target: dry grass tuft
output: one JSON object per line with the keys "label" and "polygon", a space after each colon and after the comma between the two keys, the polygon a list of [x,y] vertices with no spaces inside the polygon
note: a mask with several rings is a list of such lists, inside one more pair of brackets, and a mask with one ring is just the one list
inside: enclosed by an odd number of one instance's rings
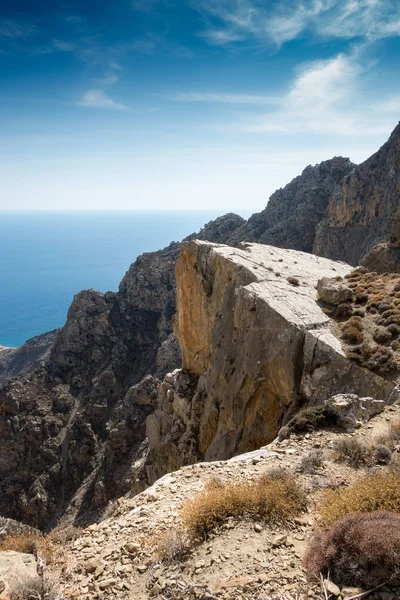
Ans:
{"label": "dry grass tuft", "polygon": [[176,530],[178,531],[167,532],[162,536],[158,538],[157,542],[156,553],[159,559],[160,560],[165,563],[171,563],[183,560],[187,557],[190,549],[190,544],[187,536],[182,530]]}
{"label": "dry grass tuft", "polygon": [[355,468],[358,468],[371,463],[371,448],[367,446],[355,437],[345,437],[337,440],[334,445],[333,450],[334,459],[338,462],[344,462]]}
{"label": "dry grass tuft", "polygon": [[306,504],[304,491],[293,479],[287,476],[284,480],[272,480],[264,477],[257,481],[226,485],[223,489],[205,489],[184,505],[181,515],[191,541],[206,539],[210,532],[231,518],[238,519],[247,517],[251,518],[262,519],[269,523],[284,522],[298,514],[305,509]]}
{"label": "dry grass tuft", "polygon": [[29,533],[23,533],[6,535],[0,542],[0,551],[10,550],[30,554],[34,554],[37,552],[46,565],[51,564],[58,553],[58,548],[49,536],[41,536],[43,535],[27,532]]}
{"label": "dry grass tuft", "polygon": [[304,561],[309,579],[316,578],[322,573],[340,585],[359,586],[366,589],[370,589],[388,583],[400,574],[400,515],[385,510],[372,513],[360,513],[347,516],[337,521],[329,531],[316,536],[308,548]]}
{"label": "dry grass tuft", "polygon": [[394,512],[400,512],[400,478],[396,472],[386,472],[378,474],[367,476],[360,479],[354,484],[347,488],[339,488],[335,490],[328,490],[324,495],[322,499],[318,510],[322,526],[326,528],[330,527],[334,522],[342,517],[355,512],[371,512],[381,510],[386,510]]}
{"label": "dry grass tuft", "polygon": [[304,473],[311,474],[315,473],[318,469],[322,467],[324,460],[324,456],[322,450],[313,450],[307,455],[303,456],[299,466],[299,470]]}

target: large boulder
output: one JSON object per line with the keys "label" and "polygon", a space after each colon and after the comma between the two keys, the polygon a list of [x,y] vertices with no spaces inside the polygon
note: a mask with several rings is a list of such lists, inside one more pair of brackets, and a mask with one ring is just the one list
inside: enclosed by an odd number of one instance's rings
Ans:
{"label": "large boulder", "polygon": [[343,281],[341,277],[330,278],[328,277],[322,277],[317,284],[317,290],[319,298],[322,301],[330,304],[337,305],[353,300],[354,296],[353,292]]}
{"label": "large boulder", "polygon": [[37,594],[41,591],[42,583],[37,571],[37,565],[35,557],[31,554],[27,554],[14,551],[4,551],[0,553],[0,600],[8,600],[15,597],[28,597],[28,595],[22,595],[21,592],[31,590],[33,595],[36,590]]}
{"label": "large boulder", "polygon": [[361,398],[355,394],[338,394],[329,399],[335,412],[339,417],[342,426],[353,429],[360,426],[364,423],[383,411],[386,403],[382,400],[378,400],[370,397]]}

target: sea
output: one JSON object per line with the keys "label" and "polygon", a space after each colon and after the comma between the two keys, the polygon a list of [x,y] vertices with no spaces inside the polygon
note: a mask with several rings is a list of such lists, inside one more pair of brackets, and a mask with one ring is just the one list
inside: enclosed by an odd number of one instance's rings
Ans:
{"label": "sea", "polygon": [[93,211],[21,212],[5,211],[0,213],[0,346],[17,347],[32,337],[62,326],[65,322],[68,308],[75,294],[81,290],[93,288],[102,292],[118,290],[119,283],[132,262],[142,253],[158,250],[199,230],[207,222],[224,213],[213,211],[158,212],[130,211]]}

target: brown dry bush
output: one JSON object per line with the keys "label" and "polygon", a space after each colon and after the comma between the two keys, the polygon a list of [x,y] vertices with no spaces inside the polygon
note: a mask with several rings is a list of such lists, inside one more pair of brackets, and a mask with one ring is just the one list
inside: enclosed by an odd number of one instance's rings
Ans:
{"label": "brown dry bush", "polygon": [[336,441],[333,448],[334,459],[338,462],[344,462],[355,468],[358,468],[371,462],[371,449],[361,442],[361,441],[354,437],[349,438],[345,437]]}
{"label": "brown dry bush", "polygon": [[287,279],[288,283],[289,283],[294,286],[299,286],[300,284],[299,280],[295,277],[288,277]]}
{"label": "brown dry bush", "polygon": [[391,449],[387,446],[383,444],[378,444],[375,448],[373,456],[374,460],[377,464],[389,464],[391,460],[392,457],[392,453]]}
{"label": "brown dry bush", "polygon": [[231,518],[237,519],[247,517],[265,520],[270,523],[287,521],[305,509],[305,495],[303,490],[294,479],[288,477],[283,480],[271,480],[264,477],[257,481],[226,485],[223,489],[205,489],[184,505],[181,514],[184,526],[186,527],[191,540],[205,539],[210,532]]}
{"label": "brown dry bush", "polygon": [[299,466],[299,470],[304,473],[313,474],[318,468],[322,467],[324,460],[323,452],[320,450],[315,450],[304,456],[301,461]]}
{"label": "brown dry bush", "polygon": [[330,527],[335,521],[342,517],[355,512],[371,512],[381,510],[386,510],[394,512],[400,512],[400,479],[397,473],[393,472],[385,472],[374,475],[366,476],[360,479],[351,486],[334,490],[327,490],[321,500],[318,511],[320,518],[321,525],[326,528]]}
{"label": "brown dry bush", "polygon": [[55,576],[50,576],[46,575],[44,579],[29,579],[20,581],[17,585],[15,585],[10,595],[10,600],[67,600],[60,588],[59,583]]}
{"label": "brown dry bush", "polygon": [[392,337],[391,333],[382,327],[378,327],[374,330],[373,335],[373,339],[378,343],[383,344],[389,341]]}
{"label": "brown dry bush", "polygon": [[346,318],[352,315],[353,313],[353,308],[352,304],[348,303],[343,303],[338,305],[334,313],[335,318],[337,319],[341,319]]}
{"label": "brown dry bush", "polygon": [[0,542],[0,551],[10,550],[30,554],[37,552],[46,565],[51,563],[55,558],[58,550],[56,546],[49,536],[46,537],[39,534],[29,532],[23,533],[6,535]]}
{"label": "brown dry bush", "polygon": [[361,344],[363,340],[363,335],[361,331],[357,328],[353,326],[350,326],[346,324],[342,330],[342,338],[349,342],[349,343],[356,344]]}
{"label": "brown dry bush", "polygon": [[178,529],[177,531],[167,532],[157,539],[156,554],[161,561],[165,563],[171,563],[176,561],[180,561],[187,557],[190,550],[190,544],[187,535],[182,531]]}
{"label": "brown dry bush", "polygon": [[311,543],[305,556],[305,566],[309,578],[317,578],[320,572],[329,577],[339,585],[359,586],[366,589],[374,588],[389,582],[398,576],[400,572],[400,515],[386,511],[379,511],[372,513],[360,513],[347,516],[337,521],[329,531],[318,535]]}

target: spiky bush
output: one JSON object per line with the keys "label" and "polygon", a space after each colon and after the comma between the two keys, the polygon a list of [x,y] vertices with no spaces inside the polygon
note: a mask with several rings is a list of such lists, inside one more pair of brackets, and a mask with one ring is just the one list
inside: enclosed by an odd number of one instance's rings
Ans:
{"label": "spiky bush", "polygon": [[390,581],[398,576],[400,572],[400,515],[387,511],[378,511],[371,513],[360,513],[349,515],[337,521],[328,532],[318,534],[311,543],[305,556],[305,566],[309,578],[317,578],[321,572],[340,585],[359,586],[366,589],[374,588]]}

